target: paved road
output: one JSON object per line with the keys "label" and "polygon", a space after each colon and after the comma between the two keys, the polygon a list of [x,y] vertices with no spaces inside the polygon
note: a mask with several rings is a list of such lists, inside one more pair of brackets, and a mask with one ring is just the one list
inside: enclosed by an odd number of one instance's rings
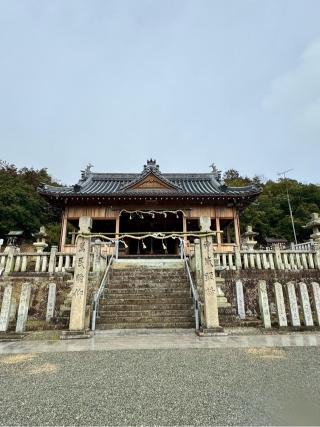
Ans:
{"label": "paved road", "polygon": [[283,347],[279,348],[248,346],[244,348],[196,348],[180,349],[75,351],[7,354],[0,355],[0,425],[182,425],[267,425],[271,424],[304,425],[320,425],[320,358],[319,347]]}

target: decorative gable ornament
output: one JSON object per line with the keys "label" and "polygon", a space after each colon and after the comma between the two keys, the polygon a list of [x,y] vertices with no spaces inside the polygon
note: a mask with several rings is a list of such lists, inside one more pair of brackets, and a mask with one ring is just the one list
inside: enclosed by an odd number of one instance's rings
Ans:
{"label": "decorative gable ornament", "polygon": [[150,159],[144,167],[142,173],[132,182],[128,185],[123,188],[124,191],[131,190],[169,190],[182,191],[180,187],[171,182],[162,175],[156,162],[156,160]]}

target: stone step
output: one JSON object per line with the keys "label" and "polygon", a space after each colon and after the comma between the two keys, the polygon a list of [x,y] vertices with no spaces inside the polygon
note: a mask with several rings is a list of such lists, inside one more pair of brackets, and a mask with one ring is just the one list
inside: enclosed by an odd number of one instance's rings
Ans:
{"label": "stone step", "polygon": [[150,295],[143,295],[125,296],[124,298],[123,294],[117,295],[114,294],[100,299],[100,306],[104,306],[107,304],[120,304],[118,305],[126,304],[131,305],[140,304],[188,304],[192,302],[192,298],[190,297],[190,293],[187,295],[172,296],[162,297]]}
{"label": "stone step", "polygon": [[138,289],[134,290],[130,289],[113,289],[106,292],[104,298],[113,299],[117,300],[119,298],[139,298],[143,297],[148,298],[152,297],[155,298],[164,298],[168,297],[172,298],[177,297],[190,297],[190,290],[183,290],[179,291],[175,290],[171,292],[167,289],[155,291],[145,289],[143,290]]}
{"label": "stone step", "polygon": [[176,328],[183,329],[194,329],[195,325],[194,321],[184,321],[172,322],[174,321],[166,322],[163,321],[150,323],[140,321],[142,322],[130,323],[125,322],[123,323],[118,322],[116,323],[105,323],[97,324],[97,330],[120,329],[157,329],[164,328],[172,329]]}
{"label": "stone step", "polygon": [[174,319],[172,318],[179,319],[192,319],[194,316],[193,310],[190,307],[190,310],[176,310],[172,311],[168,310],[160,310],[156,311],[150,310],[129,311],[117,312],[104,312],[103,316],[99,311],[99,318],[117,319],[121,318],[124,319],[128,319],[128,322],[134,318],[145,319],[158,319],[156,318],[162,319],[167,318]]}
{"label": "stone step", "polygon": [[171,304],[165,303],[155,303],[143,302],[140,304],[130,304],[126,303],[122,304],[111,302],[113,303],[99,304],[99,313],[106,311],[110,312],[121,311],[144,311],[148,310],[150,311],[173,310],[190,310],[192,307],[192,300],[187,303],[182,304],[172,303]]}
{"label": "stone step", "polygon": [[182,282],[177,283],[163,282],[164,283],[158,282],[159,283],[149,282],[141,282],[123,283],[120,282],[116,283],[110,283],[108,287],[108,289],[137,289],[141,288],[162,289],[189,289],[189,286],[185,283],[180,283]]}
{"label": "stone step", "polygon": [[99,310],[99,318],[106,318],[125,317],[129,319],[133,317],[151,318],[150,319],[156,317],[183,317],[192,318],[192,307],[189,307],[189,309],[171,310],[112,310]]}
{"label": "stone step", "polygon": [[174,282],[188,282],[187,278],[185,274],[177,276],[163,276],[159,274],[154,275],[150,276],[135,276],[131,274],[130,274],[126,276],[110,276],[110,281],[113,282],[128,282],[128,283],[141,281],[144,282],[148,281],[163,282],[169,282],[167,281]]}
{"label": "stone step", "polygon": [[143,295],[149,295],[151,294],[156,296],[157,295],[165,294],[183,293],[187,294],[189,292],[190,295],[190,288],[188,287],[168,288],[169,287],[151,288],[147,286],[142,287],[142,286],[137,287],[139,288],[110,288],[108,287],[105,291],[105,293],[111,294],[122,293],[130,293],[135,294],[139,293]]}
{"label": "stone step", "polygon": [[121,279],[122,278],[129,277],[137,279],[141,279],[153,277],[160,277],[160,276],[164,278],[182,278],[186,277],[185,271],[177,272],[172,273],[174,272],[165,273],[167,272],[162,273],[161,271],[145,272],[141,272],[131,271],[125,272],[121,271],[123,272],[112,272],[110,275],[111,278]]}
{"label": "stone step", "polygon": [[162,268],[158,265],[157,269],[143,266],[136,268],[132,265],[128,268],[113,268],[109,283],[103,296],[100,300],[99,313],[97,324],[98,329],[123,328],[193,328],[194,324],[191,293],[189,284],[182,263],[178,262],[177,268]]}

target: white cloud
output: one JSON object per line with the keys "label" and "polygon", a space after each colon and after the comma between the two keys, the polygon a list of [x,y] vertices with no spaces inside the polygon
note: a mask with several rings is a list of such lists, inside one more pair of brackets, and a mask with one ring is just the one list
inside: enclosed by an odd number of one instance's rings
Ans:
{"label": "white cloud", "polygon": [[282,75],[278,77],[272,82],[270,91],[263,101],[263,105],[268,112],[275,113],[283,123],[290,133],[291,142],[310,143],[316,143],[320,145],[320,39],[308,46],[301,56],[296,66]]}

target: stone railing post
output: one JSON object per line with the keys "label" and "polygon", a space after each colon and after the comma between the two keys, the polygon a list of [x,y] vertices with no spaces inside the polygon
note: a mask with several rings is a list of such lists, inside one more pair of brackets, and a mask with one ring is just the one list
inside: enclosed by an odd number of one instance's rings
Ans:
{"label": "stone railing post", "polygon": [[92,227],[92,218],[85,216],[79,218],[79,234],[77,238],[76,249],[76,253],[73,288],[71,294],[72,298],[71,307],[69,329],[71,331],[85,331],[85,324],[86,302],[87,296],[88,278],[90,266],[90,231]]}
{"label": "stone railing post", "polygon": [[237,270],[240,270],[242,268],[241,257],[240,248],[241,247],[237,246],[234,248],[235,258],[235,265]]}
{"label": "stone railing post", "polygon": [[320,269],[320,245],[316,244],[315,243],[315,248],[314,261],[314,265],[316,269]]}
{"label": "stone railing post", "polygon": [[55,273],[56,263],[56,254],[58,250],[58,247],[56,246],[51,246],[51,248],[49,262],[48,272],[51,273]]}
{"label": "stone railing post", "polygon": [[[204,315],[204,324],[203,333],[213,331],[211,332],[221,331],[222,329],[219,325],[217,290],[215,272],[215,267],[212,236],[200,236],[201,259],[201,263],[203,279],[203,293]],[[200,221],[201,231],[205,233],[210,233],[211,217],[201,216]]]}
{"label": "stone railing post", "polygon": [[8,246],[6,249],[7,257],[5,266],[4,271],[4,275],[8,275],[13,271],[14,265],[14,256],[16,252],[16,250],[15,246]]}
{"label": "stone railing post", "polygon": [[274,250],[275,256],[274,260],[275,268],[281,270],[279,269],[283,269],[283,265],[281,255],[281,250],[279,246],[277,245],[275,245]]}

